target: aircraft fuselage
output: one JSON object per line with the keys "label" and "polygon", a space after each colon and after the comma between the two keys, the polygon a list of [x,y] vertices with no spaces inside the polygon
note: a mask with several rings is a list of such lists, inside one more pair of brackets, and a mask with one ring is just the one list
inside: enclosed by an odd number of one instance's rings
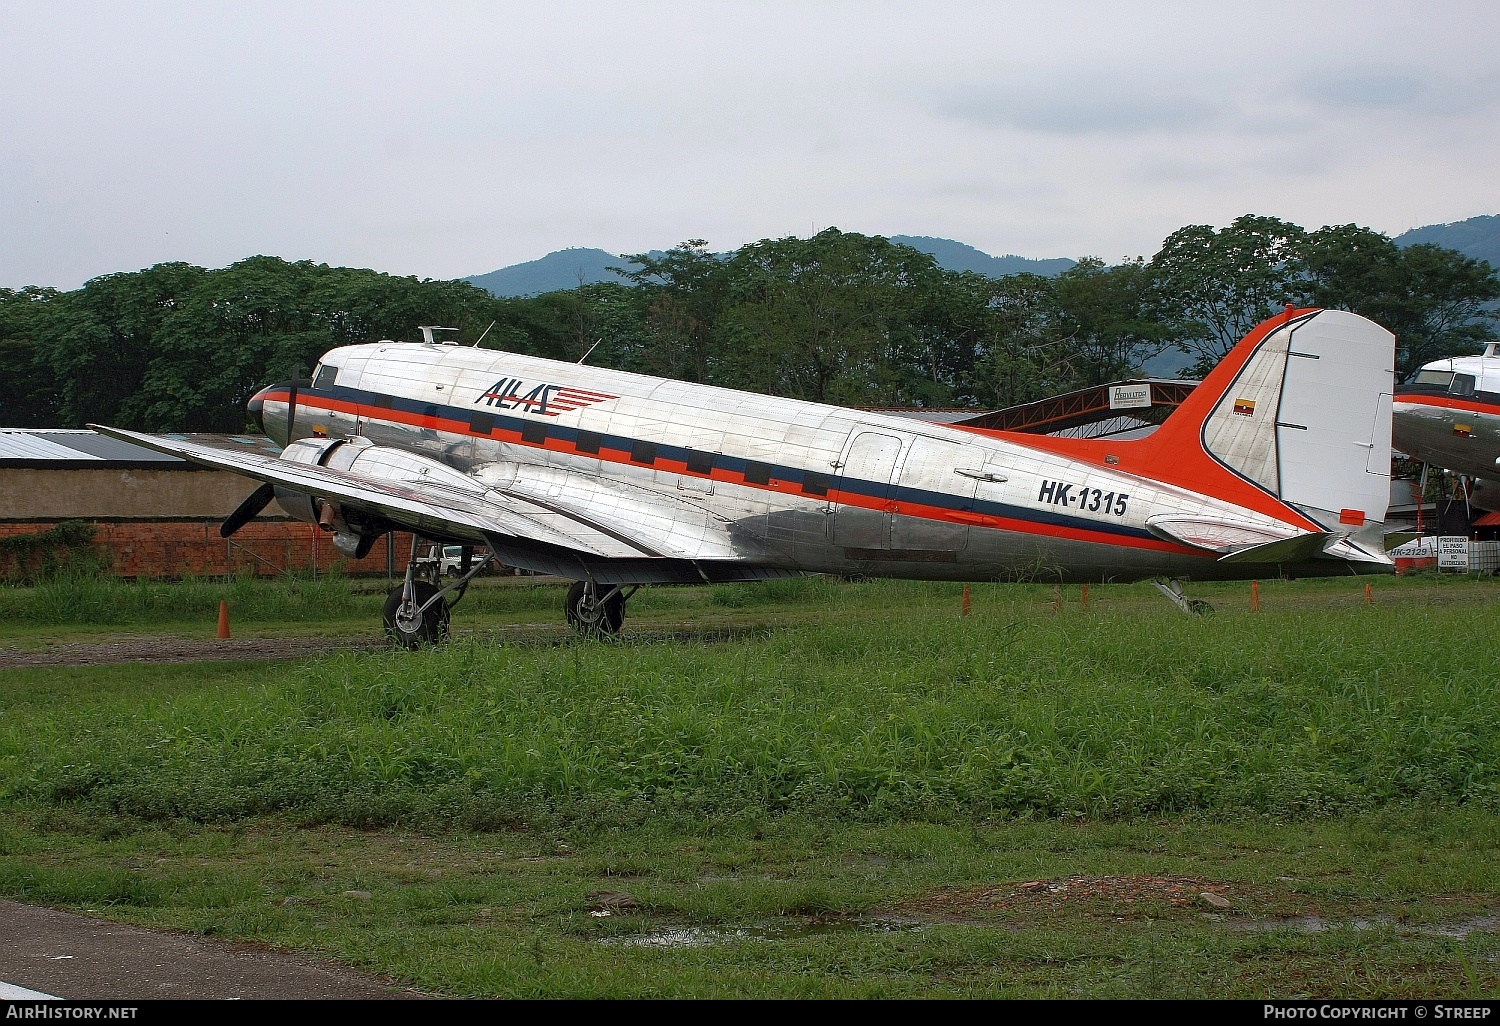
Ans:
{"label": "aircraft fuselage", "polygon": [[[266,431],[280,442],[320,437],[420,454],[481,485],[514,494],[573,518],[601,513],[641,555],[730,562],[761,570],[960,580],[1133,580],[1156,576],[1208,579],[1266,576],[1267,564],[1230,563],[1148,527],[1148,518],[1176,517],[1234,521],[1273,532],[1321,529],[1305,513],[1229,474],[1224,489],[1196,487],[1210,471],[1147,466],[1127,441],[1066,448],[1038,436],[960,429],[881,414],[454,345],[386,342],[333,349],[297,393],[293,440],[286,437],[288,389],[274,385],[256,397]],[[1334,560],[1298,565],[1297,573],[1349,573],[1349,563]],[[450,529],[431,536],[483,544],[482,533]]]}
{"label": "aircraft fuselage", "polygon": [[1430,465],[1481,480],[1481,487],[1475,495],[1476,503],[1488,509],[1500,505],[1500,365],[1499,347],[1492,344],[1482,356],[1450,358],[1426,364],[1411,381],[1396,390],[1393,412],[1393,439],[1397,449]]}

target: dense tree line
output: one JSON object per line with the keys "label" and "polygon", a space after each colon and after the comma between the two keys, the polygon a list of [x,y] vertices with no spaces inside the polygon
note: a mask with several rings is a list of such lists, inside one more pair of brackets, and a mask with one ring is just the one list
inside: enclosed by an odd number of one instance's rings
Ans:
{"label": "dense tree line", "polygon": [[1111,266],[1089,258],[1054,278],[1021,273],[997,279],[940,269],[929,255],[887,240],[829,229],[809,239],[767,240],[717,255],[696,239],[660,255],[636,255],[632,286],[602,283],[525,299],[498,299],[465,282],[426,280],[261,256],[214,271],[178,262],[94,279],[78,290],[0,289],[0,422],[8,426],[75,426],[93,420],[149,430],[242,431],[245,401],[259,385],[305,371],[330,347],[368,340],[417,338],[419,324],[446,324],[482,346],[626,369],[819,401],[856,405],[1001,407],[1129,375],[1163,351],[1186,353],[1201,374],[1254,324],[1291,303],[1349,309],[1371,317],[1397,333],[1399,375],[1440,356],[1467,353],[1494,336],[1500,278],[1488,264],[1430,244],[1399,248],[1386,236],[1350,224],[1311,232],[1274,218],[1245,215],[1223,229],[1191,225],[1171,234],[1155,256]]}

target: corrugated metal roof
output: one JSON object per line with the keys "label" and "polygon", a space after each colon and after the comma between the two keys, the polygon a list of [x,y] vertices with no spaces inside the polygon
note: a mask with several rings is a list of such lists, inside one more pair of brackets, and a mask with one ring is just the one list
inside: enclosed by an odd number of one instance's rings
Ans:
{"label": "corrugated metal roof", "polygon": [[106,460],[153,461],[178,462],[175,457],[90,431],[71,432],[41,432],[40,436],[68,447],[84,455]]}
{"label": "corrugated metal roof", "polygon": [[178,458],[139,446],[103,436],[88,430],[48,429],[7,429],[0,429],[0,460],[11,466],[21,463],[35,463],[43,466],[51,464],[120,463],[135,465],[146,463],[178,464],[184,462]]}
{"label": "corrugated metal roof", "polygon": [[0,433],[0,459],[17,459],[42,461],[59,460],[99,459],[99,457],[83,453],[79,450],[55,442],[40,434],[7,430]]}

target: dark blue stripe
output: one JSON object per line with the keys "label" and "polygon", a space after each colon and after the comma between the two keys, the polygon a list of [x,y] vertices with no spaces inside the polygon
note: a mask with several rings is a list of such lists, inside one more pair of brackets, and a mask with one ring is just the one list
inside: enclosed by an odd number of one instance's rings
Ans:
{"label": "dark blue stripe", "polygon": [[[1156,539],[1149,531],[1061,513],[891,484],[851,479],[824,473],[836,490],[898,502],[916,503],[955,512],[968,512],[1136,539]],[[545,423],[549,439],[557,439],[575,445],[581,428],[513,416],[491,406],[455,407],[337,385],[328,389],[306,390],[301,394],[322,396],[378,410],[384,409],[457,421],[465,426],[460,433],[468,434],[467,423],[475,411],[494,416],[494,430],[503,430],[519,436],[523,423]],[[714,468],[744,476],[747,463],[760,463],[770,467],[774,478],[802,485],[806,474],[819,472],[714,452]],[[624,454],[627,463],[633,446],[639,440],[626,436],[600,433],[603,447]],[[689,453],[702,451],[663,443],[655,443],[658,457],[685,464]],[[390,405],[376,403],[377,396]]]}

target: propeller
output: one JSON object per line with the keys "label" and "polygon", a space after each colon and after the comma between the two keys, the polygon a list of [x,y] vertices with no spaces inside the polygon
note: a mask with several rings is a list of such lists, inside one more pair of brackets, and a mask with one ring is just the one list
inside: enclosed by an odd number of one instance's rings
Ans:
{"label": "propeller", "polygon": [[290,444],[294,437],[294,430],[300,374],[300,364],[293,365],[289,391],[287,417],[287,444]]}
{"label": "propeller", "polygon": [[268,482],[263,484],[248,496],[229,516],[220,527],[219,534],[224,538],[229,538],[251,520],[258,516],[272,500],[275,494],[275,486]]}

